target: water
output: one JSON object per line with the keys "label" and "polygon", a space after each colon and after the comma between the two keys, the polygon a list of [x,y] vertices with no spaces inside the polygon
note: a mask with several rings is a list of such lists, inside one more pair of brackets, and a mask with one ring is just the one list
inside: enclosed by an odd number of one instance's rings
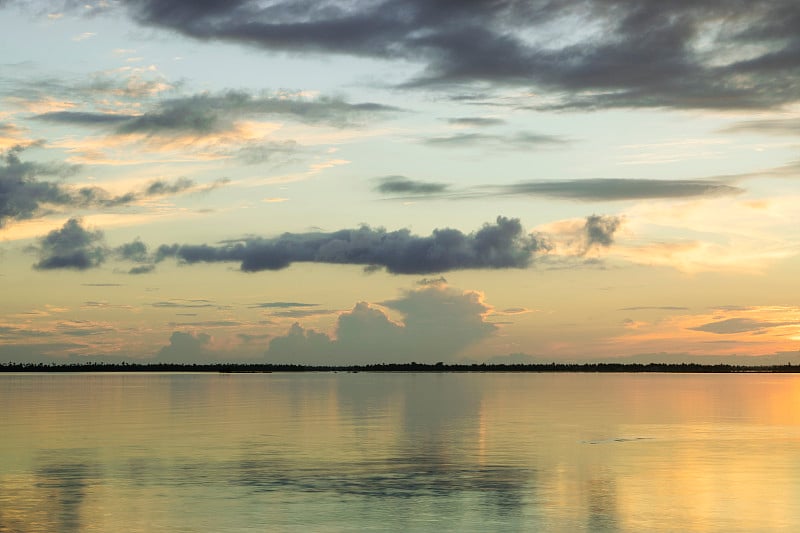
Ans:
{"label": "water", "polygon": [[800,375],[572,374],[58,374],[0,375],[0,532],[317,531],[797,531],[800,527]]}

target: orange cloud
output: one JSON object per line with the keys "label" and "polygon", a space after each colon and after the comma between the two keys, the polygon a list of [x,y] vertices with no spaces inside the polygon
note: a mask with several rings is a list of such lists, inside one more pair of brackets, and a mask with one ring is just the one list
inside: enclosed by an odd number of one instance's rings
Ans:
{"label": "orange cloud", "polygon": [[632,321],[624,325],[630,332],[608,339],[609,344],[626,353],[660,352],[665,351],[717,355],[762,355],[779,352],[796,350],[800,335],[800,307],[788,306],[755,306],[751,307],[720,308],[707,313],[675,315],[650,323]]}

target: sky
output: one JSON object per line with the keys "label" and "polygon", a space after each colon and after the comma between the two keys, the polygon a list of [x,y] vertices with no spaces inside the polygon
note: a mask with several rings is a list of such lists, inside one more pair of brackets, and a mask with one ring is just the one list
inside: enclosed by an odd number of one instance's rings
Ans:
{"label": "sky", "polygon": [[800,7],[795,0],[633,2],[626,0],[431,1],[427,0],[103,0],[51,2],[0,0],[0,361],[35,362],[117,361],[192,362],[224,361],[295,363],[635,361],[800,362],[800,36]]}

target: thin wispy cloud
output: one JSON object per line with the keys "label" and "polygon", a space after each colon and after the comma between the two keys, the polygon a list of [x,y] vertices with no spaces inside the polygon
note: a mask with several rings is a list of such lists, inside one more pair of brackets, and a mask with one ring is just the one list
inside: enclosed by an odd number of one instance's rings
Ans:
{"label": "thin wispy cloud", "polygon": [[496,192],[504,195],[558,198],[585,202],[600,201],[617,201],[651,199],[667,199],[740,194],[744,191],[738,187],[722,182],[711,180],[670,180],[596,178],[598,179],[581,179],[558,181],[538,181],[520,182],[496,188]]}
{"label": "thin wispy cloud", "polygon": [[399,199],[414,197],[442,198],[456,200],[478,200],[495,197],[515,197],[548,198],[582,202],[631,201],[653,199],[675,199],[699,197],[712,197],[743,194],[745,189],[718,179],[704,179],[692,180],[670,179],[600,178],[545,181],[520,181],[502,185],[480,185],[458,189],[444,183],[419,181],[402,176],[387,176],[375,187],[375,191]]}
{"label": "thin wispy cloud", "polygon": [[325,97],[309,98],[291,93],[255,94],[244,91],[229,91],[220,93],[203,93],[159,101],[152,109],[141,114],[116,114],[85,111],[58,111],[39,114],[33,118],[43,121],[80,126],[110,126],[112,132],[121,135],[135,134],[156,135],[185,134],[208,135],[231,129],[235,121],[246,116],[287,117],[303,122],[341,127],[353,126],[381,114],[399,111],[397,108],[373,102],[349,103],[339,97]]}
{"label": "thin wispy cloud", "polygon": [[494,117],[456,117],[447,119],[447,123],[454,126],[473,127],[487,127],[503,125],[507,122],[502,119]]}
{"label": "thin wispy cloud", "polygon": [[296,302],[274,301],[276,302],[263,302],[251,305],[252,308],[271,309],[303,308],[314,307],[320,305],[316,303]]}
{"label": "thin wispy cloud", "polygon": [[423,140],[424,145],[445,148],[467,148],[472,147],[487,148],[491,147],[516,150],[563,146],[569,144],[569,140],[558,136],[526,132],[519,132],[511,135],[476,133],[462,133],[446,136],[428,138]]}

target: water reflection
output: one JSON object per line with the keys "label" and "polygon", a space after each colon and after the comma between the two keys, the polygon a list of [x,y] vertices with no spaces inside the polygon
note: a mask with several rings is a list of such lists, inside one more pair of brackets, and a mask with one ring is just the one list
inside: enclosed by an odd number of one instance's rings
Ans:
{"label": "water reflection", "polygon": [[37,452],[34,471],[16,475],[5,475],[0,477],[0,531],[48,531],[69,533],[87,531],[85,509],[95,487],[100,483],[103,475],[99,464],[88,449],[56,449]]}
{"label": "water reflection", "polygon": [[279,459],[263,459],[249,458],[243,459],[237,464],[239,475],[230,482],[258,491],[334,492],[343,495],[353,495],[380,498],[408,498],[450,496],[463,492],[473,492],[486,495],[495,494],[496,504],[506,507],[521,501],[519,494],[529,480],[529,473],[522,468],[500,465],[477,466],[465,463],[455,464],[426,455],[399,457],[355,463],[318,464],[296,463]]}
{"label": "water reflection", "polygon": [[60,451],[59,455],[64,457],[49,457],[37,471],[37,478],[36,487],[44,493],[44,500],[50,502],[50,510],[48,514],[54,521],[54,531],[67,532],[78,532],[83,530],[81,517],[82,505],[89,489],[96,482],[99,472],[96,464],[81,459],[68,451],[65,453]]}
{"label": "water reflection", "polygon": [[609,472],[603,472],[589,478],[586,483],[587,503],[587,527],[589,531],[599,532],[606,531],[618,531],[620,526],[617,514],[617,499],[616,480]]}
{"label": "water reflection", "polygon": [[5,405],[0,430],[0,531],[202,531],[358,529],[491,531],[500,530],[639,531],[643,530],[730,531],[794,529],[800,522],[800,417],[794,407],[800,395],[800,378],[788,376],[470,375],[299,374],[295,375],[134,375],[0,376],[0,399]]}
{"label": "water reflection", "polygon": [[[481,499],[482,505],[495,507],[506,515],[513,509],[521,509],[524,492],[532,479],[531,468],[510,464],[477,464],[475,452],[481,413],[481,392],[471,381],[452,375],[412,375],[401,381],[392,375],[345,374],[334,380],[338,410],[350,424],[355,438],[356,457],[336,451],[321,456],[305,455],[300,462],[266,440],[245,447],[237,467],[239,476],[232,482],[255,491],[291,491],[307,493],[325,492],[383,500],[395,500],[429,498],[450,498],[464,493]],[[317,387],[303,389],[307,395],[331,398],[332,394],[321,382]],[[294,405],[315,405],[319,399],[306,397],[306,401]],[[295,416],[307,417],[309,413],[293,409]],[[387,421],[392,429],[390,441],[386,439]],[[399,417],[403,424],[397,428],[394,420]]]}

